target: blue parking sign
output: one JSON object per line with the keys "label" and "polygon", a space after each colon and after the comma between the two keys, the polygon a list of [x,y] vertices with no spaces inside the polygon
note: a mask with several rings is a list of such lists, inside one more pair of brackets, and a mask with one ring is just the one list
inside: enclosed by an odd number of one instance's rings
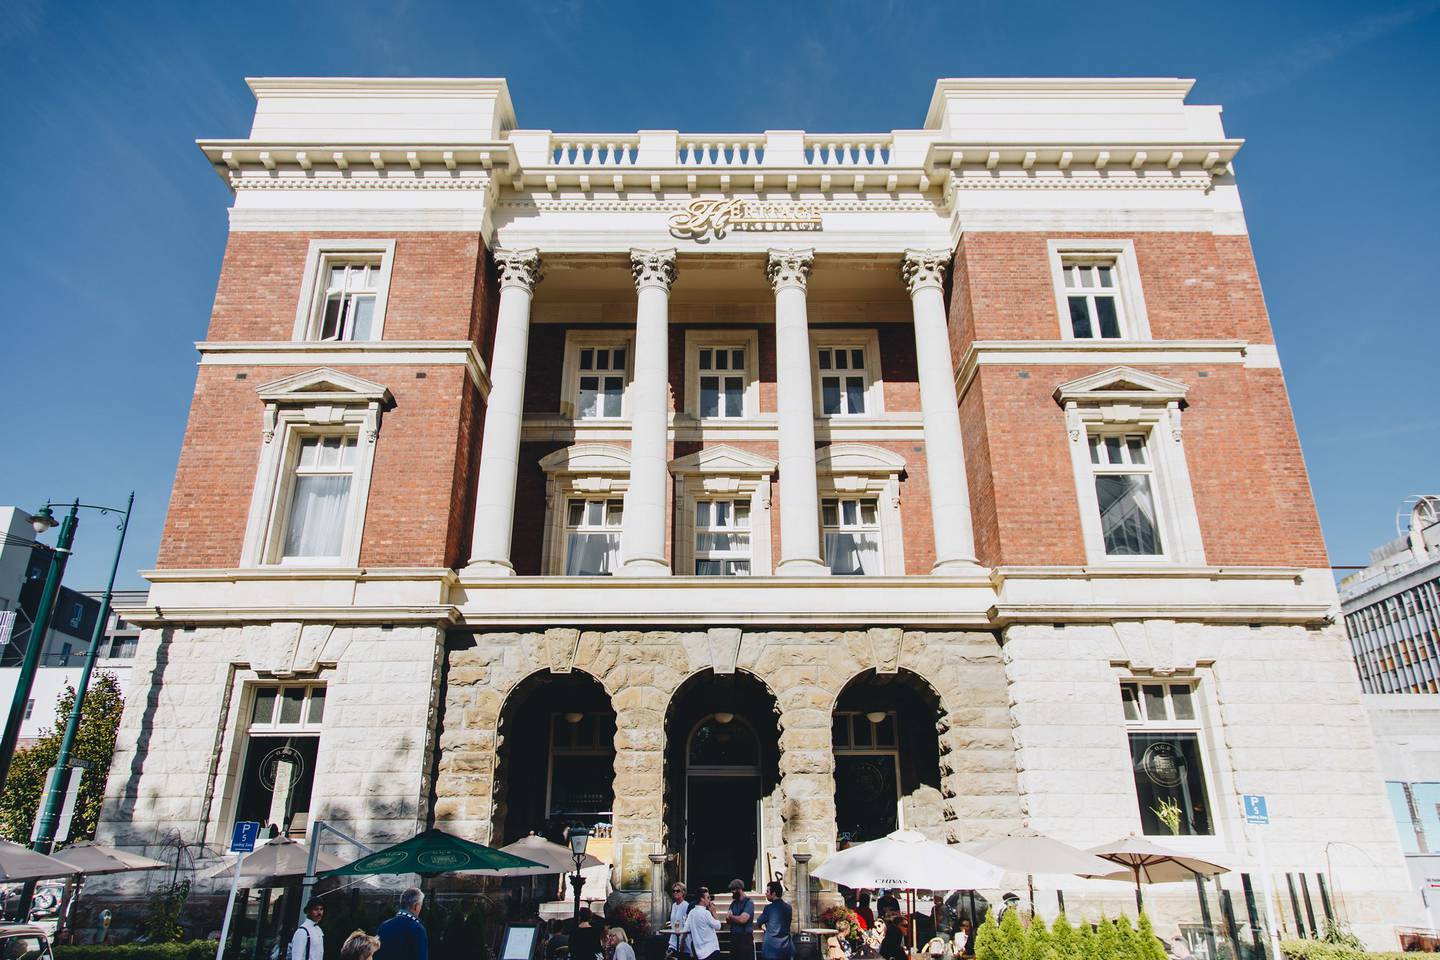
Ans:
{"label": "blue parking sign", "polygon": [[248,853],[254,850],[260,827],[259,822],[249,821],[235,823],[230,844],[230,852]]}
{"label": "blue parking sign", "polygon": [[1268,825],[1269,819],[1266,797],[1262,795],[1245,794],[1243,798],[1243,805],[1246,822],[1250,824]]}

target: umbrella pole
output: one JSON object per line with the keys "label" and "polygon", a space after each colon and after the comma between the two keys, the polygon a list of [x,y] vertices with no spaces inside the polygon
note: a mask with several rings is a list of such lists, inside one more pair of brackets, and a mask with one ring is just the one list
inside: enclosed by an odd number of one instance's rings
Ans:
{"label": "umbrella pole", "polygon": [[1027,874],[1027,884],[1029,900],[1029,904],[1033,915],[1036,909],[1034,878],[1033,874]]}
{"label": "umbrella pole", "polygon": [[242,866],[246,853],[240,852],[237,858],[226,908],[216,952],[216,960],[223,960],[224,950],[232,919]]}
{"label": "umbrella pole", "polygon": [[1140,866],[1137,862],[1132,868],[1134,872],[1136,892],[1137,911],[1143,914],[1144,908],[1141,888],[1140,871]]}

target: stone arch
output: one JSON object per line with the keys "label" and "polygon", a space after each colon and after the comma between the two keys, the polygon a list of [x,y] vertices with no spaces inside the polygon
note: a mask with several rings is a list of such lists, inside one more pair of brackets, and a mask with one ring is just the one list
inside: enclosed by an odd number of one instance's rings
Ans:
{"label": "stone arch", "polygon": [[[723,887],[734,876],[758,885],[782,860],[778,825],[779,741],[778,702],[769,684],[747,669],[724,673],[706,667],[692,672],[671,694],[665,709],[664,819],[668,849],[678,855],[677,872],[690,883]],[[753,734],[758,753],[753,767],[730,769],[708,757],[690,755],[696,731],[710,731],[722,737],[741,724]]]}
{"label": "stone arch", "polygon": [[497,716],[494,781],[490,834],[497,845],[512,842],[533,831],[559,843],[569,826],[612,822],[613,809],[615,712],[609,694],[597,678],[582,670],[541,669],[530,673],[511,686],[503,699]]}
{"label": "stone arch", "polygon": [[891,673],[872,668],[856,673],[837,691],[832,710],[832,751],[834,755],[834,785],[838,839],[858,842],[877,838],[901,827],[918,830],[938,839],[946,838],[946,806],[942,792],[939,735],[948,726],[939,694],[928,680],[912,670],[898,668]]}

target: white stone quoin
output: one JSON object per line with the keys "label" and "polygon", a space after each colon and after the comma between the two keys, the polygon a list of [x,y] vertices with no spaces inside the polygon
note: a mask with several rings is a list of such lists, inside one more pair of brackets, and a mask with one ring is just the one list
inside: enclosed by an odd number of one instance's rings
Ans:
{"label": "white stone quoin", "polygon": [[943,289],[944,272],[951,258],[947,252],[934,250],[906,250],[901,272],[911,295],[917,367],[924,424],[936,559],[931,573],[942,575],[976,570],[973,526],[958,407],[954,399],[954,381]]}
{"label": "white stone quoin", "polygon": [[830,572],[820,556],[813,397],[806,293],[809,274],[813,263],[813,251],[806,249],[773,249],[768,254],[767,275],[775,292],[776,336],[776,373],[779,416],[779,445],[781,556],[775,573],[792,576],[825,575]]}
{"label": "white stone quoin", "polygon": [[675,250],[631,250],[632,271],[637,289],[637,302],[634,376],[631,391],[631,467],[630,486],[626,496],[621,545],[622,576],[662,576],[671,573],[665,553],[665,529],[670,488],[667,463],[668,377],[668,305],[670,288],[676,277]]}
{"label": "white stone quoin", "polygon": [[543,278],[538,250],[496,251],[496,261],[500,271],[500,298],[491,374],[492,384],[484,423],[470,563],[465,573],[482,576],[514,576],[510,556],[523,408],[531,303],[534,287]]}

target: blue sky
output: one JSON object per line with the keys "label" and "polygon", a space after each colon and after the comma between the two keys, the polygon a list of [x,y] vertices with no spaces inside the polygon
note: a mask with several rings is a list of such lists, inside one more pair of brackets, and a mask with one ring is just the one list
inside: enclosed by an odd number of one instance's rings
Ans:
{"label": "blue sky", "polygon": [[[1147,3],[1105,8],[1076,3],[750,2],[698,3],[476,2],[114,3],[7,0],[0,12],[0,140],[9,173],[0,182],[0,269],[6,300],[0,315],[0,404],[9,425],[0,468],[0,503],[30,507],[48,497],[117,504],[134,487],[138,504],[121,582],[132,587],[154,559],[194,379],[194,342],[204,336],[226,236],[227,191],[192,143],[195,138],[245,136],[253,106],[246,75],[419,75],[508,77],[521,126],[580,131],[668,128],[699,132],[789,128],[868,131],[920,126],[935,78],[942,76],[1135,75],[1196,77],[1191,103],[1223,103],[1227,132],[1248,140],[1236,163],[1249,224],[1333,564],[1363,563],[1369,548],[1393,536],[1394,509],[1406,494],[1440,491],[1440,410],[1435,399],[1440,181],[1432,171],[1440,150],[1440,0],[1404,3]],[[68,585],[102,586],[114,532],[92,515],[82,523]]]}

